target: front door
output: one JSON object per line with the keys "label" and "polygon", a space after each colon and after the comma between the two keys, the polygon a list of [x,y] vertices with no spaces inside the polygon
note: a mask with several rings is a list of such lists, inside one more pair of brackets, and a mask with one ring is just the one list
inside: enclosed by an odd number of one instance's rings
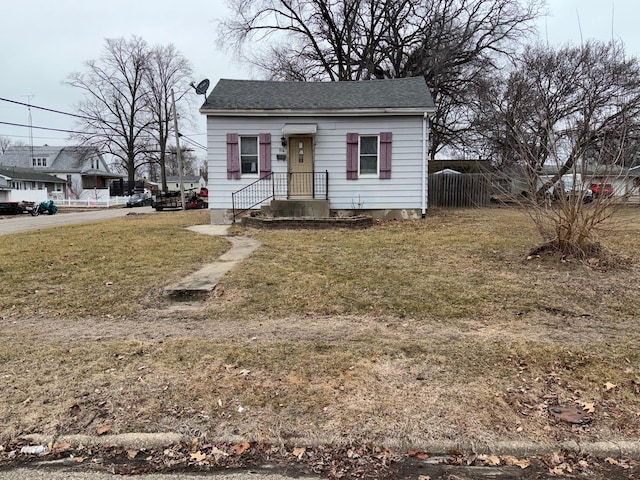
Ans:
{"label": "front door", "polygon": [[313,137],[307,136],[305,137],[290,137],[289,140],[289,198],[313,198]]}

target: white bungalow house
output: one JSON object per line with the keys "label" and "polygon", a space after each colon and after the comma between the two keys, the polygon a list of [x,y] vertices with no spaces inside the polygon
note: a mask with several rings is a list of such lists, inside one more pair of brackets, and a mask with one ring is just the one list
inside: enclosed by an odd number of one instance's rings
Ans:
{"label": "white bungalow house", "polygon": [[121,178],[121,175],[112,173],[104,160],[102,154],[93,147],[83,146],[68,146],[64,147],[43,145],[45,146],[10,146],[0,158],[0,166],[7,167],[16,167],[22,169],[29,169],[36,173],[51,175],[63,180],[64,188],[49,193],[54,193],[53,197],[59,200],[68,198],[101,200],[109,197],[108,183],[112,179]]}
{"label": "white bungalow house", "polygon": [[14,167],[4,167],[0,165],[0,201],[5,202],[40,202],[45,201],[57,192],[63,192],[67,183],[60,178],[30,169],[26,169]]}
{"label": "white bungalow house", "polygon": [[[282,203],[293,202],[304,206],[296,211],[302,216],[357,211],[387,218],[418,218],[426,215],[428,118],[436,109],[424,78],[410,78],[345,82],[287,82],[220,79],[199,111],[207,117],[208,174],[209,202],[212,223],[229,223],[240,212],[271,204],[271,209],[282,208]],[[324,204],[319,211],[314,203]]]}
{"label": "white bungalow house", "polygon": [[[199,191],[201,187],[206,187],[207,183],[202,176],[196,175],[183,175],[183,183],[185,191]],[[170,191],[176,191],[180,190],[180,181],[179,176],[167,176],[167,186]]]}

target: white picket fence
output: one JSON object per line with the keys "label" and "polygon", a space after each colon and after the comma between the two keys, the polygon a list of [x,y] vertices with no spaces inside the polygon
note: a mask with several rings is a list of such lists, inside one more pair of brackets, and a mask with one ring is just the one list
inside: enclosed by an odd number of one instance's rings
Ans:
{"label": "white picket fence", "polygon": [[99,199],[99,200],[87,198],[88,199],[62,199],[52,198],[56,206],[77,207],[84,207],[107,208],[120,205],[125,205],[130,196],[117,196],[115,197],[109,197],[105,199]]}

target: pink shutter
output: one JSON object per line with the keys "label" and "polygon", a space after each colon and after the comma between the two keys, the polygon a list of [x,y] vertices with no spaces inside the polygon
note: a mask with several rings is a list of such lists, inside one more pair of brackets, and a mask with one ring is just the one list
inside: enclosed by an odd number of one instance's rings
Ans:
{"label": "pink shutter", "polygon": [[347,133],[347,141],[346,176],[347,180],[356,180],[358,177],[358,149],[359,137],[357,133]]}
{"label": "pink shutter", "polygon": [[391,179],[392,148],[392,132],[380,132],[380,172],[379,177],[382,179]]}
{"label": "pink shutter", "polygon": [[227,178],[231,180],[232,179],[236,179],[236,180],[241,178],[240,165],[239,152],[238,133],[227,133]]}
{"label": "pink shutter", "polygon": [[271,134],[269,133],[259,134],[259,141],[260,147],[259,151],[260,173],[260,177],[262,178],[271,174]]}

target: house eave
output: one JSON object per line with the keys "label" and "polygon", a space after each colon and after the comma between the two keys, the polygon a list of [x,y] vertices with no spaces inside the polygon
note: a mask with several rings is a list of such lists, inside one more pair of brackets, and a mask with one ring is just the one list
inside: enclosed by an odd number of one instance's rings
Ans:
{"label": "house eave", "polygon": [[435,113],[435,107],[390,108],[360,109],[339,109],[323,110],[305,109],[303,110],[283,109],[212,109],[202,107],[199,112],[204,115],[211,116],[236,117],[241,116],[262,116],[266,117],[270,116],[293,117],[328,117],[343,116],[347,117],[370,116],[419,116]]}

